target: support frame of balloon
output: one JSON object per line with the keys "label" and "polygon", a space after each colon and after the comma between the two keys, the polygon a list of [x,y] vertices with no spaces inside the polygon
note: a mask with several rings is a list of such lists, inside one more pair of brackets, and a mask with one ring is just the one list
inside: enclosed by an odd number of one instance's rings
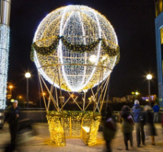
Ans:
{"label": "support frame of balloon", "polygon": [[[97,86],[97,90],[98,91],[94,92],[93,88],[89,88],[92,95],[89,100],[89,101],[86,106],[86,96],[87,92],[84,92],[84,98],[82,98],[83,102],[83,107],[80,106],[77,101],[78,97],[77,95],[75,98],[72,96],[73,92],[69,92],[68,91],[69,97],[65,102],[64,96],[62,96],[62,92],[60,88],[60,90],[59,96],[57,92],[57,88],[52,85],[51,85],[50,89],[48,86],[42,75],[38,72],[39,81],[41,90],[41,93],[44,93],[44,87],[47,91],[49,96],[48,101],[43,95],[43,100],[45,105],[46,113],[47,111],[47,116],[46,116],[48,121],[50,134],[51,138],[51,142],[58,146],[62,146],[66,145],[66,138],[81,138],[84,142],[86,145],[91,146],[96,144],[97,142],[97,134],[98,130],[101,120],[101,113],[105,98],[107,90],[110,77],[109,75],[103,82]],[[70,101],[71,98],[76,105],[77,105],[80,110],[81,111],[65,111],[64,108],[66,104]],[[54,111],[50,111],[49,108],[52,102],[56,110]],[[93,111],[87,111],[88,107],[93,103]],[[101,72],[100,77],[103,77],[103,66],[101,66]],[[54,64],[59,68],[64,65],[58,64],[58,65]],[[60,76],[59,70],[58,69],[58,79]],[[55,98],[53,94],[53,92],[55,88]],[[100,91],[100,95],[98,98],[99,90]]]}

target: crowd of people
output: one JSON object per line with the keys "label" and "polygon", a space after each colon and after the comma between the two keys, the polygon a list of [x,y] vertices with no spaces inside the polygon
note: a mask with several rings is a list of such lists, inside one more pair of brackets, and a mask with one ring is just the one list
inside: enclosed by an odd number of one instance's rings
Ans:
{"label": "crowd of people", "polygon": [[[122,108],[120,112],[121,121],[122,127],[121,129],[124,137],[124,143],[127,151],[128,149],[129,151],[128,140],[130,143],[131,148],[133,145],[133,137],[132,133],[135,127],[136,131],[136,135],[137,147],[139,147],[142,145],[140,144],[145,145],[145,133],[144,129],[146,126],[146,134],[147,136],[151,136],[151,144],[155,146],[155,140],[154,136],[156,136],[157,135],[156,130],[154,124],[154,122],[158,122],[159,118],[159,107],[156,103],[153,107],[153,109],[148,105],[144,106],[144,108],[141,107],[138,100],[135,100],[132,109],[129,106],[125,105]],[[19,117],[19,112],[20,108],[18,106],[18,102],[16,99],[13,103],[13,107],[12,105],[8,110],[5,120],[9,123],[9,127],[11,138],[11,145],[6,147],[5,152],[10,152],[15,149],[16,143],[16,137],[18,130],[19,127],[19,131],[21,127],[18,125],[20,124]],[[111,146],[111,142],[112,140],[115,136],[117,129],[117,125],[114,119],[113,118],[113,113],[112,109],[108,106],[107,108],[106,119],[105,119],[103,135],[106,142],[107,152],[111,152],[112,151]],[[162,128],[163,126],[163,116],[162,118]],[[30,128],[31,129],[31,125],[28,125]]]}
{"label": "crowd of people", "polygon": [[[132,133],[135,126],[136,133],[136,137],[137,147],[141,147],[141,145],[145,145],[145,135],[147,136],[151,136],[151,144],[154,145],[155,145],[155,138],[153,138],[157,135],[156,130],[154,124],[154,122],[158,122],[159,118],[159,106],[156,104],[155,104],[152,109],[149,105],[144,106],[143,108],[139,105],[139,101],[137,100],[135,100],[132,108],[126,105],[123,106],[120,113],[121,121],[121,130],[123,134],[124,138],[124,142],[126,150],[129,150],[128,142],[130,142],[130,146],[133,147],[133,137]],[[107,107],[106,119],[104,125],[104,129],[103,133],[105,141],[106,141],[107,152],[112,152],[111,146],[111,142],[112,140],[115,136],[117,130],[117,126],[114,120],[112,115],[112,111],[110,107]],[[163,116],[162,118],[162,126],[163,124]],[[146,133],[144,130],[146,127]]]}

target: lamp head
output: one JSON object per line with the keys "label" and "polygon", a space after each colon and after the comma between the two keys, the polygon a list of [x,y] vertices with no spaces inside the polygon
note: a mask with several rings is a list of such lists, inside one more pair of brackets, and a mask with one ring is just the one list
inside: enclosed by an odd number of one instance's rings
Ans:
{"label": "lamp head", "polygon": [[9,85],[9,89],[13,89],[13,85]]}
{"label": "lamp head", "polygon": [[28,72],[26,72],[25,75],[26,78],[30,78],[31,76],[32,75]]}
{"label": "lamp head", "polygon": [[150,74],[149,74],[146,76],[147,80],[151,80],[152,79],[152,75]]}

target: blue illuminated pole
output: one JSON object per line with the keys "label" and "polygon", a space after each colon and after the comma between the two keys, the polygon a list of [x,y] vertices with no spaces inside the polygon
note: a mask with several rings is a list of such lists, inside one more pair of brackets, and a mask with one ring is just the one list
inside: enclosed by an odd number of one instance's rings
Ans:
{"label": "blue illuminated pole", "polygon": [[[9,24],[10,18],[11,0],[0,0],[0,111],[2,111],[5,109],[6,105],[6,95],[7,85],[8,69],[8,65],[9,49],[9,45],[10,29]],[[0,127],[3,126],[3,122],[0,122]],[[3,111],[0,115],[4,115],[3,113]]]}

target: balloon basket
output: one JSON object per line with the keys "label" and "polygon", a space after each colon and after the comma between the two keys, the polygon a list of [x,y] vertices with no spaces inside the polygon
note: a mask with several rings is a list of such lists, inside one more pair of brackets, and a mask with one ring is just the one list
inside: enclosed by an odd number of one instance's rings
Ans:
{"label": "balloon basket", "polygon": [[65,146],[66,144],[66,138],[81,138],[84,142],[86,145],[91,146],[96,145],[97,141],[96,142],[97,136],[97,134],[99,126],[101,119],[101,114],[97,112],[94,113],[90,111],[84,111],[86,112],[80,111],[65,111],[61,112],[53,111],[49,111],[49,112],[47,115],[47,119],[48,121],[50,134],[51,138],[51,142],[55,144],[57,146]]}

